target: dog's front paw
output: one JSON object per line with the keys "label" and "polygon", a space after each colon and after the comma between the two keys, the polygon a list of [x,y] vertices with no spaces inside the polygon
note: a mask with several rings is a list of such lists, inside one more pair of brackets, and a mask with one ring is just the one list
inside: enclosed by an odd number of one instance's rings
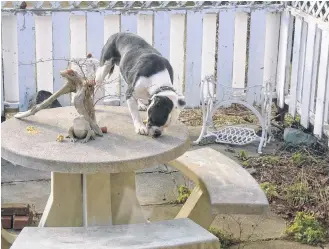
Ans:
{"label": "dog's front paw", "polygon": [[147,109],[147,105],[146,105],[140,100],[138,100],[138,110],[141,111],[146,111]]}
{"label": "dog's front paw", "polygon": [[147,127],[143,124],[137,124],[135,127],[135,131],[137,134],[144,135],[148,135],[148,131]]}
{"label": "dog's front paw", "polygon": [[146,111],[147,110],[147,106],[141,103],[140,103],[138,107],[138,110],[141,111]]}
{"label": "dog's front paw", "polygon": [[87,143],[90,139],[91,138],[86,138],[80,141],[82,143]]}
{"label": "dog's front paw", "polygon": [[78,140],[76,138],[72,138],[71,137],[70,142],[74,143]]}

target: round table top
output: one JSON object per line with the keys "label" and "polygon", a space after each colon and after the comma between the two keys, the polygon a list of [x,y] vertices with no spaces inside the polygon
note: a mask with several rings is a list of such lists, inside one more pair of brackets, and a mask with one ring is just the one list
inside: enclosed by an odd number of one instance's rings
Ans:
{"label": "round table top", "polygon": [[[66,136],[74,118],[79,115],[73,106],[41,110],[33,116],[22,119],[12,118],[2,123],[1,132],[1,147],[2,157],[6,160],[14,164],[30,168],[47,171],[73,173],[90,173],[105,172],[110,173],[129,172],[149,167],[168,162],[175,159],[185,153],[190,146],[190,142],[187,128],[178,121],[166,129],[162,136],[155,138],[136,134],[128,108],[122,107],[96,106],[96,118],[100,127],[107,126],[107,132],[103,137],[96,136],[95,140],[91,140],[87,143],[83,144],[78,141],[73,143],[67,138],[62,142],[55,141],[58,135],[62,135]],[[37,133],[28,133],[27,126],[33,126],[37,131]],[[143,119],[146,115],[146,112],[140,112]]]}

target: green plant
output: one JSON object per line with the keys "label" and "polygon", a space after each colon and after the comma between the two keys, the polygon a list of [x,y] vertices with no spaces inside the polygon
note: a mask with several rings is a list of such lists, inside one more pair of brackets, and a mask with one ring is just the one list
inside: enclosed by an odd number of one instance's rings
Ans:
{"label": "green plant", "polygon": [[272,166],[274,165],[278,165],[280,162],[280,157],[276,156],[265,156],[261,157],[261,159],[263,164],[268,164]]}
{"label": "green plant", "polygon": [[178,188],[178,196],[176,201],[174,202],[177,204],[181,204],[185,203],[189,196],[190,196],[191,192],[191,191],[188,187],[181,185]]}
{"label": "green plant", "polygon": [[240,240],[237,239],[233,237],[233,235],[231,232],[230,234],[226,232],[216,228],[210,226],[209,231],[210,232],[214,235],[219,239],[221,245],[221,249],[227,249],[231,246],[240,243]]}
{"label": "green plant", "polygon": [[243,167],[248,168],[250,165],[248,160],[244,161],[243,160],[242,165]]}
{"label": "green plant", "polygon": [[285,194],[285,198],[289,204],[293,205],[297,205],[300,206],[305,204],[309,202],[312,198],[312,192],[307,182],[308,181],[302,181],[293,184],[289,186],[284,189]]}
{"label": "green plant", "polygon": [[294,165],[299,166],[300,166],[305,163],[307,159],[305,155],[304,155],[300,152],[295,152],[292,156],[292,160]]}
{"label": "green plant", "polygon": [[239,159],[243,161],[246,161],[248,158],[248,153],[246,151],[242,150],[240,152],[239,150],[238,157]]}
{"label": "green plant", "polygon": [[325,229],[314,216],[315,215],[309,214],[304,213],[306,212],[297,212],[296,216],[292,224],[288,227],[287,228],[285,232],[288,236],[288,237],[292,238],[298,242],[305,244],[314,245],[320,245],[326,242],[326,238],[327,234]]}
{"label": "green plant", "polygon": [[278,196],[277,187],[277,186],[272,183],[268,182],[264,182],[260,184],[260,186],[266,195],[269,200],[271,200],[274,198],[272,197],[276,197]]}
{"label": "green plant", "polygon": [[300,121],[301,120],[300,115],[297,114],[294,119],[291,115],[292,114],[287,113],[284,118],[284,124],[286,127],[290,127],[297,126],[299,125]]}

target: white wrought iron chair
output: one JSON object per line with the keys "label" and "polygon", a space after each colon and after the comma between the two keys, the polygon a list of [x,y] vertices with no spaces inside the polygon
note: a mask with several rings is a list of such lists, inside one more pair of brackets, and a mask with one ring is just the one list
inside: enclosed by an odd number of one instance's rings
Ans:
{"label": "white wrought iron chair", "polygon": [[[272,137],[271,128],[271,124],[272,90],[271,83],[267,82],[262,86],[256,86],[252,87],[235,89],[231,88],[226,89],[222,87],[222,98],[220,98],[213,93],[210,88],[211,84],[216,84],[214,78],[212,77],[206,77],[201,83],[201,103],[203,118],[202,129],[198,139],[194,141],[194,144],[202,144],[202,141],[209,139],[218,143],[237,145],[246,145],[258,140],[259,142],[258,153],[262,154],[262,148],[266,146],[270,141]],[[243,105],[254,113],[257,117],[262,130],[261,137],[257,135],[255,130],[251,128],[231,125],[233,126],[220,127],[220,129],[216,129],[213,124],[213,117],[217,109],[223,106],[229,106],[232,104],[236,104]],[[260,89],[260,95],[261,111],[257,110],[254,106],[247,102],[245,93],[258,87]]]}

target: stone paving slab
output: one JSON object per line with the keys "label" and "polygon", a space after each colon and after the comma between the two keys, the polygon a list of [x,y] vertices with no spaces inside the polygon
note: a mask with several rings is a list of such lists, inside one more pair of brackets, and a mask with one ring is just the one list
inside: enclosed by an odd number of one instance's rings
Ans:
{"label": "stone paving slab", "polygon": [[32,181],[18,182],[6,183],[1,185],[1,203],[21,203],[33,205],[35,208],[35,212],[42,213],[44,209],[50,193],[50,180],[43,180],[39,181]]}
{"label": "stone paving slab", "polygon": [[273,213],[269,212],[269,216],[253,215],[218,215],[213,222],[212,225],[213,226],[231,234],[233,234],[234,238],[240,239],[244,241],[249,240],[257,240],[272,239],[281,238],[284,230],[286,228],[286,224],[285,220],[278,216]]}
{"label": "stone paving slab", "polygon": [[[160,204],[168,203],[177,199],[178,193],[177,189],[179,185],[187,185],[191,183],[179,172],[170,172],[160,173],[157,172],[153,173],[141,173],[136,175],[136,186],[137,196],[141,204],[141,205]],[[19,176],[11,179],[15,179],[18,181],[11,181],[6,183],[2,183],[1,194],[1,203],[22,203],[33,204],[37,213],[42,213],[48,199],[50,192],[50,178],[36,173],[33,180],[20,180],[34,173],[31,169],[26,176],[18,175]],[[2,172],[8,174],[7,170]],[[8,179],[8,177],[3,177],[3,179]],[[25,172],[23,167],[22,172]]]}
{"label": "stone paving slab", "polygon": [[26,181],[45,180],[50,179],[51,173],[46,171],[33,170],[31,169],[19,166],[18,165],[16,166],[7,161],[3,159],[1,159],[1,183],[7,183],[21,181]]}

